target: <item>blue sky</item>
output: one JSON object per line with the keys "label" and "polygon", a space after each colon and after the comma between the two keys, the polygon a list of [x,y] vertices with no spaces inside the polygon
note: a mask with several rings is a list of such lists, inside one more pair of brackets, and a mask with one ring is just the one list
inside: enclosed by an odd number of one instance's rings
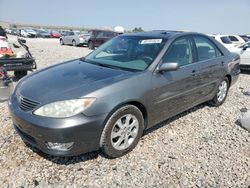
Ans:
{"label": "blue sky", "polygon": [[80,26],[100,28],[107,26],[112,27],[120,25],[128,29],[140,26],[146,30],[160,29],[181,30],[188,30],[209,33],[240,33],[238,34],[250,33],[250,26],[249,22],[250,16],[250,0],[163,0],[91,0],[87,1],[83,0],[39,0],[0,0],[0,20],[14,22],[38,24],[59,25]]}

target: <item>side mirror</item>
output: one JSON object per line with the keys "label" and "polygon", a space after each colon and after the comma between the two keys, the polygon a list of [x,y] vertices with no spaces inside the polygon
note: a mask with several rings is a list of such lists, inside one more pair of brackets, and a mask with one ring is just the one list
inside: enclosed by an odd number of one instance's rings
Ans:
{"label": "side mirror", "polygon": [[176,62],[166,62],[168,63],[163,63],[157,68],[157,72],[162,72],[171,71],[175,71],[179,69],[179,64]]}

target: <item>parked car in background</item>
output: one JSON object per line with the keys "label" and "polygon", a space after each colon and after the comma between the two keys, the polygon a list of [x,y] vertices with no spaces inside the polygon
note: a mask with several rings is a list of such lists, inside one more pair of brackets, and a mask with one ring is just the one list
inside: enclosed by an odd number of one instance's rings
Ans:
{"label": "parked car in background", "polygon": [[79,36],[79,38],[81,45],[85,45],[88,46],[88,43],[91,36],[90,33],[81,33]]}
{"label": "parked car in background", "polygon": [[236,45],[237,44],[233,44],[228,35],[213,35],[209,34],[209,36],[213,38],[219,42],[228,49],[234,48]]}
{"label": "parked car in background", "polygon": [[241,38],[246,42],[250,41],[250,37],[249,37],[246,35],[240,35]]}
{"label": "parked car in background", "polygon": [[5,28],[4,30],[0,25],[0,36],[6,38],[4,39],[8,38],[7,35]]}
{"label": "parked car in background", "polygon": [[82,46],[88,44],[88,39],[90,38],[90,34],[87,34],[81,33],[78,31],[67,31],[69,32],[65,32],[63,36],[60,37],[60,43],[61,45],[65,45]]}
{"label": "parked car in background", "polygon": [[51,38],[59,38],[63,35],[58,32],[59,31],[52,30],[50,33]]}
{"label": "parked car in background", "polygon": [[208,102],[214,106],[222,105],[226,99],[230,87],[237,81],[239,74],[239,55],[231,53],[217,41],[205,35],[196,33],[167,31],[153,31],[155,32],[134,33],[121,35],[112,39],[91,53],[87,57],[65,62],[42,70],[28,76],[19,81],[9,101],[9,107],[15,129],[24,141],[48,154],[62,156],[72,156],[100,149],[110,158],[119,157],[129,152],[135,148],[144,131],[165,120],[204,102]]}
{"label": "parked car in background", "polygon": [[15,28],[11,28],[11,33],[9,34],[14,35],[19,35],[19,29]]}
{"label": "parked car in background", "polygon": [[59,32],[61,35],[62,36],[66,35],[69,31],[67,30],[60,30]]}
{"label": "parked car in background", "polygon": [[95,47],[99,47],[101,45],[114,37],[120,35],[117,33],[112,31],[104,30],[90,30],[89,33],[91,35],[88,42],[88,45],[90,49],[94,49]]}
{"label": "parked car in background", "polygon": [[246,43],[235,48],[234,48],[233,52],[235,52],[239,54],[241,58],[240,66],[242,70],[250,70],[250,41]]}
{"label": "parked car in background", "polygon": [[51,36],[50,32],[49,32],[46,30],[36,30],[37,35],[36,36],[36,37],[45,38],[50,38]]}
{"label": "parked car in background", "polygon": [[11,29],[5,29],[5,30],[7,34],[11,34]]}
{"label": "parked car in background", "polygon": [[229,39],[231,40],[233,44],[240,45],[244,43],[245,43],[244,39],[242,38],[238,35],[228,35]]}
{"label": "parked car in background", "polygon": [[20,34],[22,37],[31,38],[36,38],[37,34],[36,31],[35,31],[31,29],[20,29]]}

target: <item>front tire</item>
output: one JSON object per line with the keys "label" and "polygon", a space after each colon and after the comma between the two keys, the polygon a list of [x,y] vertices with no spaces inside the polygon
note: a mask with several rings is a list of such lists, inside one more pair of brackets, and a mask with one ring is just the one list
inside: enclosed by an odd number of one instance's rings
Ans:
{"label": "front tire", "polygon": [[120,108],[113,113],[109,118],[107,122],[102,133],[100,141],[100,147],[103,152],[107,157],[112,158],[120,157],[133,150],[139,141],[139,140],[142,135],[144,128],[144,119],[142,114],[140,110],[136,107],[132,105],[127,105]]}
{"label": "front tire", "polygon": [[217,90],[216,94],[212,100],[210,101],[209,102],[210,105],[217,107],[223,104],[226,99],[228,93],[229,87],[229,81],[227,77],[225,77],[220,83],[217,88]]}
{"label": "front tire", "polygon": [[60,45],[64,45],[64,43],[62,39],[60,39]]}

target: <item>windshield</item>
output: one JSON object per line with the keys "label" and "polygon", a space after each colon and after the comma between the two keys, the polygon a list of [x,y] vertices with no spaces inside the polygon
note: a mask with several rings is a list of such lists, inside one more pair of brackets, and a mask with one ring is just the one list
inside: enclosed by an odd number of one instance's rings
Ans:
{"label": "windshield", "polygon": [[232,44],[232,42],[229,37],[225,36],[223,37],[221,37],[222,42],[226,44]]}
{"label": "windshield", "polygon": [[157,56],[163,47],[166,42],[166,39],[158,38],[153,38],[134,36],[120,36],[115,38],[114,38],[106,43],[90,54],[85,58],[85,61],[91,63],[105,65],[110,67],[112,66],[118,68],[125,69],[133,71],[142,71],[146,69],[154,60]]}

